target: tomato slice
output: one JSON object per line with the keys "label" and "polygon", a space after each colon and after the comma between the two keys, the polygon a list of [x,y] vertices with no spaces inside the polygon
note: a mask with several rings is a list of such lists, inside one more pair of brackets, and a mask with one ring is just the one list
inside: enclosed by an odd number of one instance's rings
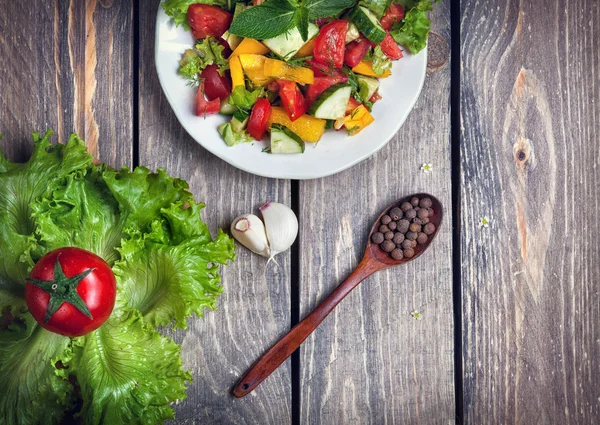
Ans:
{"label": "tomato slice", "polygon": [[347,75],[341,75],[339,76],[327,76],[317,77],[315,76],[313,84],[307,86],[304,95],[307,106],[309,106],[317,99],[319,95],[323,93],[326,89],[335,84],[345,82],[347,81]]}
{"label": "tomato slice", "polygon": [[193,34],[196,39],[203,39],[209,36],[220,38],[225,31],[229,28],[232,20],[232,15],[228,12],[218,7],[204,4],[191,4],[188,9],[188,22],[191,28]]}
{"label": "tomato slice", "polygon": [[196,116],[204,116],[219,113],[220,109],[220,101],[218,97],[208,102],[205,98],[205,93],[204,88],[205,84],[203,81],[198,88],[196,96]]}
{"label": "tomato slice", "polygon": [[395,4],[391,4],[389,8],[385,14],[382,18],[380,22],[384,29],[388,31],[392,29],[393,25],[399,22],[403,19],[404,15],[404,11],[401,5]]}
{"label": "tomato slice", "polygon": [[369,100],[372,103],[378,102],[377,101],[382,99],[382,96],[376,91]]}
{"label": "tomato slice", "polygon": [[403,57],[402,51],[396,42],[390,34],[389,31],[386,31],[386,35],[384,39],[381,43],[380,46],[384,54],[389,58],[393,60],[399,59]]}
{"label": "tomato slice", "polygon": [[200,75],[200,77],[204,79],[204,90],[206,97],[209,101],[216,99],[223,99],[231,94],[231,80],[226,76],[221,76],[218,70],[218,65],[213,64],[207,65]]}
{"label": "tomato slice", "polygon": [[279,86],[279,93],[283,107],[291,121],[294,121],[304,114],[308,110],[305,99],[302,93],[295,82],[277,79]]}
{"label": "tomato slice", "polygon": [[342,70],[334,67],[330,65],[326,65],[319,62],[313,58],[307,61],[307,65],[313,70],[315,77],[323,77],[327,76],[342,77],[346,77]]}
{"label": "tomato slice", "polygon": [[271,113],[272,108],[268,99],[264,98],[259,98],[255,104],[250,115],[247,128],[247,133],[259,141],[263,139],[267,127],[267,123]]}
{"label": "tomato slice", "polygon": [[315,40],[314,57],[317,61],[327,65],[332,65],[337,68],[342,68],[344,61],[344,55],[345,41],[348,25],[347,21],[338,19],[330,22],[321,28],[319,34]]}
{"label": "tomato slice", "polygon": [[373,44],[369,40],[365,38],[361,38],[350,43],[346,45],[344,60],[344,63],[348,66],[352,68],[359,64],[365,56],[370,48]]}
{"label": "tomato slice", "polygon": [[362,104],[352,97],[350,97],[348,104],[346,108],[346,115],[347,115],[353,111],[359,106]]}

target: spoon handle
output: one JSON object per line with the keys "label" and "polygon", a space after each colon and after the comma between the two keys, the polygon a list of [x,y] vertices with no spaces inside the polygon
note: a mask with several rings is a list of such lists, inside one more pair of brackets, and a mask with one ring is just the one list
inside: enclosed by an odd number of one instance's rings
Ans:
{"label": "spoon handle", "polygon": [[254,389],[286,360],[333,310],[341,301],[347,295],[360,283],[367,277],[379,269],[375,260],[366,254],[362,261],[342,283],[306,317],[293,328],[261,357],[246,373],[237,384],[232,393],[239,398],[248,394]]}

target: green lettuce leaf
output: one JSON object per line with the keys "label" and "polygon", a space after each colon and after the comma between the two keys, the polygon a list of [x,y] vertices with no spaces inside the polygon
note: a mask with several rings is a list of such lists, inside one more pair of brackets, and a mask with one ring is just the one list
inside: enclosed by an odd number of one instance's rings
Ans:
{"label": "green lettuce leaf", "polygon": [[199,81],[199,74],[209,65],[216,64],[221,75],[229,68],[229,61],[223,57],[223,52],[225,47],[218,42],[214,37],[207,37],[196,44],[195,48],[185,50],[180,61],[179,73],[186,78],[195,83]]}
{"label": "green lettuce leaf", "polygon": [[382,75],[388,70],[392,69],[392,62],[383,52],[380,46],[376,46],[373,51],[372,58],[372,67],[374,72],[378,75]]}
{"label": "green lettuce leaf", "polygon": [[186,320],[193,312],[202,317],[203,308],[216,309],[216,298],[222,291],[218,264],[226,264],[227,260],[233,260],[235,253],[234,241],[219,230],[217,238],[213,241],[207,228],[200,218],[200,210],[203,204],[191,204],[188,209],[175,205],[162,211],[165,220],[158,220],[153,223],[153,231],[145,236],[137,235],[124,243],[120,250],[122,258],[113,268],[119,284],[119,292],[117,302],[118,308],[134,308],[140,311],[146,320],[154,325],[166,325],[174,322],[175,327],[187,328]]}
{"label": "green lettuce leaf", "polygon": [[83,404],[80,415],[85,425],[108,424],[112,425],[125,424],[156,424],[175,416],[170,403],[186,398],[186,382],[191,381],[191,375],[183,370],[180,346],[167,337],[161,335],[151,326],[143,321],[140,313],[136,311],[122,311],[113,314],[105,324],[97,330],[85,336],[73,340],[71,351],[64,356],[63,362],[68,368],[69,373],[75,376],[80,387]]}
{"label": "green lettuce leaf", "polygon": [[252,109],[253,106],[256,102],[264,93],[264,90],[261,86],[251,91],[247,90],[244,86],[236,86],[233,90],[231,94],[229,99],[229,103],[236,106],[241,109],[248,111]]}
{"label": "green lettuce leaf", "polygon": [[47,331],[39,326],[28,312],[23,316],[21,321],[12,324],[9,328],[0,330],[0,409],[3,425],[48,425],[57,424],[64,415],[64,411],[72,407],[74,403],[73,387],[62,375],[61,371],[55,367],[56,359],[63,355],[69,343],[69,338]]}
{"label": "green lettuce leaf", "polygon": [[74,246],[94,252],[111,265],[120,257],[116,248],[120,246],[123,235],[124,220],[119,211],[119,206],[102,177],[102,173],[107,170],[107,166],[93,166],[87,174],[77,173],[50,182],[47,193],[32,204],[33,216],[37,223],[36,233],[46,252],[63,246]]}
{"label": "green lettuce leaf", "polygon": [[22,307],[25,278],[35,262],[42,254],[34,236],[35,222],[32,216],[31,204],[46,191],[49,182],[63,178],[71,173],[81,171],[91,164],[92,157],[87,153],[84,142],[73,134],[66,144],[53,146],[50,142],[51,131],[47,131],[43,137],[36,133],[33,134],[34,144],[34,151],[29,161],[25,163],[11,163],[0,152],[0,299],[0,312],[10,305],[13,312]]}
{"label": "green lettuce leaf", "polygon": [[396,42],[410,50],[414,54],[418,53],[426,47],[431,22],[427,17],[427,12],[433,10],[433,4],[440,0],[420,0],[403,2],[403,6],[405,11],[405,15],[402,21],[394,25],[390,33]]}

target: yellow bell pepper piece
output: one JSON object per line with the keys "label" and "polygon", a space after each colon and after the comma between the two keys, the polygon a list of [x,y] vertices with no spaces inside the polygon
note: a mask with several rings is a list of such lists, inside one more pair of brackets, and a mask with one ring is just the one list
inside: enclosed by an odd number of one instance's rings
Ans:
{"label": "yellow bell pepper piece", "polygon": [[326,120],[315,118],[309,115],[305,114],[292,122],[283,108],[277,106],[273,106],[271,112],[268,122],[267,127],[270,128],[272,124],[279,124],[288,128],[296,134],[303,140],[309,142],[318,142],[325,130]]}
{"label": "yellow bell pepper piece", "polygon": [[244,38],[241,42],[235,49],[232,53],[230,57],[238,56],[242,54],[247,54],[266,55],[270,51],[265,45],[258,41],[254,39],[248,38]]}
{"label": "yellow bell pepper piece", "polygon": [[344,118],[344,125],[349,135],[353,136],[359,133],[363,129],[375,121],[372,115],[371,115],[364,105],[360,105],[349,115]]}
{"label": "yellow bell pepper piece", "polygon": [[243,69],[239,57],[235,56],[236,57],[230,57],[229,61],[231,77],[232,79],[232,84],[234,88],[237,86],[245,86],[245,83]]}
{"label": "yellow bell pepper piece", "polygon": [[309,68],[290,66],[286,62],[270,58],[266,58],[264,65],[264,75],[272,77],[292,81],[302,84],[314,84],[314,72]]}
{"label": "yellow bell pepper piece", "polygon": [[254,54],[242,54],[238,56],[242,66],[245,73],[254,85],[267,86],[273,79],[266,76],[264,72],[264,65],[267,58],[265,56]]}
{"label": "yellow bell pepper piece", "polygon": [[310,40],[299,49],[295,56],[295,57],[300,58],[313,55],[315,43],[315,38],[314,38]]}
{"label": "yellow bell pepper piece", "polygon": [[375,73],[373,69],[371,61],[362,61],[351,70],[356,73],[368,76],[379,78],[386,78],[391,75],[391,71],[387,70],[381,75]]}

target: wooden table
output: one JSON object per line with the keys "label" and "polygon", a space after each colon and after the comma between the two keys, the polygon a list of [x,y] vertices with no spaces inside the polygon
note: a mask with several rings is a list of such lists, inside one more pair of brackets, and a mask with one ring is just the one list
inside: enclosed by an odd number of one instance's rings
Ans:
{"label": "wooden table", "polygon": [[[600,275],[599,222],[595,217],[600,179],[600,2],[594,0],[548,1],[484,0],[442,1],[432,15],[434,34],[430,44],[430,62],[425,86],[413,112],[395,138],[373,157],[335,176],[309,181],[271,180],[247,174],[206,152],[182,130],[160,89],[154,66],[154,23],[159,1],[0,1],[0,132],[5,135],[0,144],[10,158],[24,161],[31,151],[29,132],[53,128],[60,143],[73,131],[85,138],[92,154],[114,167],[144,165],[187,179],[196,198],[208,204],[203,216],[213,229],[227,227],[234,217],[272,199],[293,206],[301,221],[297,248],[279,256],[279,268],[240,247],[236,263],[223,269],[224,294],[219,298],[219,309],[191,322],[188,330],[172,334],[183,346],[184,364],[195,375],[186,400],[176,407],[177,423],[294,424],[591,424],[600,421],[600,306],[598,280]],[[397,198],[420,190],[437,195],[446,206],[446,222],[430,252],[407,266],[372,276],[340,305],[294,356],[247,398],[234,399],[229,390],[249,365],[336,286],[359,262],[369,227],[381,208]],[[431,174],[419,171],[424,162],[434,164]],[[483,216],[490,217],[489,228],[479,225]]]}

